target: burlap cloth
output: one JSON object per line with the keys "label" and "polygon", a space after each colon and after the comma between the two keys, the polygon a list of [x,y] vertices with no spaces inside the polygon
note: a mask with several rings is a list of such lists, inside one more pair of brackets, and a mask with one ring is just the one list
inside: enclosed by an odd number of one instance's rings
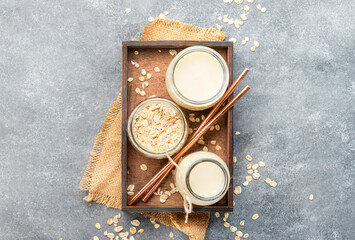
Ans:
{"label": "burlap cloth", "polygon": [[[121,125],[122,121],[121,110],[121,94],[119,94],[118,99],[114,102],[106,116],[101,130],[97,137],[90,155],[89,161],[80,185],[81,190],[88,191],[88,195],[83,199],[87,201],[93,201],[114,208],[121,209],[121,196],[122,192],[121,179]],[[197,27],[192,25],[166,19],[157,19],[152,23],[146,24],[140,40],[144,41],[153,40],[191,40],[220,41],[224,40],[225,34],[222,32],[213,28],[205,28]],[[167,226],[171,226],[187,234],[190,239],[204,239],[205,233],[208,226],[210,213],[193,213],[189,215],[189,219],[187,224],[185,224],[185,213],[166,213],[150,212],[143,214],[157,220]]]}

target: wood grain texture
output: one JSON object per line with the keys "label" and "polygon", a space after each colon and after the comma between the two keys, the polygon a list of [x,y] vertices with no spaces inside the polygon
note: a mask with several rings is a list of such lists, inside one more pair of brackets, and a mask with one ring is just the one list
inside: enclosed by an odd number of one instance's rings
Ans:
{"label": "wood grain texture", "polygon": [[[122,210],[134,212],[162,211],[167,212],[176,211],[183,212],[183,199],[179,193],[175,193],[163,204],[160,203],[159,196],[154,196],[146,203],[140,201],[133,206],[128,206],[126,201],[130,198],[126,191],[128,185],[134,184],[136,192],[142,187],[167,163],[167,159],[159,160],[146,158],[134,149],[129,142],[127,138],[127,118],[129,114],[138,103],[153,95],[157,97],[163,97],[171,100],[166,89],[165,82],[165,75],[169,64],[174,57],[169,52],[170,49],[174,49],[179,52],[186,47],[197,45],[209,46],[218,52],[226,61],[229,68],[231,82],[233,74],[232,65],[233,42],[211,42],[189,41],[124,41],[122,46],[122,134]],[[233,117],[232,111],[221,118],[218,123],[221,127],[221,131],[210,131],[204,135],[209,151],[215,153],[223,159],[224,159],[230,170],[231,176],[233,176]],[[225,197],[217,203],[211,206],[202,207],[198,206],[194,206],[194,211],[233,211],[233,201],[232,182],[229,189]],[[152,74],[152,78],[148,80],[149,85],[145,90],[147,95],[143,97],[137,94],[134,89],[138,88],[142,89],[142,82],[138,80],[142,69]],[[164,181],[161,186],[163,191],[170,189],[169,183],[174,182],[172,173]],[[210,109],[198,112],[183,109],[186,116],[191,112],[195,113],[197,117],[201,117],[202,114],[207,116]],[[202,151],[203,145],[195,144],[188,152],[187,154],[197,151]],[[222,147],[222,151],[215,151],[215,145],[210,145],[210,140],[217,140],[217,144]],[[139,166],[144,163],[148,166],[148,171],[142,171]],[[197,128],[199,123],[192,123],[188,121],[191,128]],[[130,63],[132,61],[139,63],[139,69]],[[157,73],[154,71],[154,67],[159,67],[161,71]],[[127,77],[132,77],[134,80],[128,84]],[[134,55],[134,51],[139,51],[138,55]]]}

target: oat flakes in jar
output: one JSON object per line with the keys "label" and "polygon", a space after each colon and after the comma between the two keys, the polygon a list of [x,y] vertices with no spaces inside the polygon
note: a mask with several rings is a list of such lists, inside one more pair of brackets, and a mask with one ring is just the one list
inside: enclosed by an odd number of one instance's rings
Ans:
{"label": "oat flakes in jar", "polygon": [[222,159],[217,155],[210,152],[199,151],[192,153],[181,159],[175,172],[175,180],[176,186],[182,196],[187,195],[191,201],[192,204],[203,206],[211,205],[221,200],[228,190],[230,182],[230,175],[228,167]]}
{"label": "oat flakes in jar", "polygon": [[128,119],[127,127],[128,139],[135,149],[147,157],[157,159],[167,158],[166,151],[170,155],[177,153],[182,148],[186,141],[188,136],[188,124],[182,110],[173,102],[164,98],[150,98],[138,104],[132,111]]}

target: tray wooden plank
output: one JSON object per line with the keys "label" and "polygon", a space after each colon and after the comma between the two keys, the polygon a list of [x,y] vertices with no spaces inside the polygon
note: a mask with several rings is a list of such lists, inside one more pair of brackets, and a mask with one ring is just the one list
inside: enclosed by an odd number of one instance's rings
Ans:
{"label": "tray wooden plank", "polygon": [[[138,202],[133,206],[128,206],[127,201],[132,197],[127,195],[127,186],[131,184],[135,184],[135,193],[141,188],[167,163],[167,159],[159,160],[146,158],[134,149],[129,142],[127,138],[127,117],[134,107],[140,102],[153,95],[170,99],[165,86],[165,74],[169,64],[173,58],[169,53],[170,48],[179,51],[187,47],[197,45],[201,45],[211,47],[222,55],[226,61],[229,68],[231,82],[233,74],[232,68],[233,64],[233,42],[189,41],[123,41],[122,46],[122,210],[134,212],[147,212],[151,211],[170,212],[174,211],[183,212],[183,199],[179,193],[174,193],[163,205],[159,200],[159,196],[152,196],[148,203]],[[208,140],[207,146],[211,152],[215,153],[225,160],[233,177],[233,164],[232,160],[233,152],[233,115],[231,110],[227,115],[223,116],[218,122],[221,127],[221,131],[210,131],[203,136]],[[228,192],[222,200],[211,206],[194,206],[193,211],[233,211],[233,187],[232,180]],[[148,80],[149,85],[145,90],[147,95],[143,97],[135,93],[136,86],[142,90],[142,82],[138,80],[143,68],[148,72],[152,74],[152,78]],[[161,186],[163,190],[170,190],[170,182],[175,182],[171,173],[164,181]],[[187,117],[190,112],[194,112],[199,118],[203,113],[206,117],[210,109],[201,112],[191,111],[183,109]],[[223,147],[221,151],[215,151],[215,145],[210,144],[209,140],[217,140],[217,144]],[[189,153],[202,150],[203,146],[196,144],[187,152]],[[142,171],[139,166],[143,163],[148,166],[148,171]],[[137,69],[130,61],[138,62],[140,66]],[[199,123],[192,123],[188,121],[192,128],[197,127]],[[159,67],[161,71],[157,73],[152,69],[155,67]],[[127,77],[134,77],[133,81],[128,84]],[[134,51],[139,51],[138,55],[134,55]]]}

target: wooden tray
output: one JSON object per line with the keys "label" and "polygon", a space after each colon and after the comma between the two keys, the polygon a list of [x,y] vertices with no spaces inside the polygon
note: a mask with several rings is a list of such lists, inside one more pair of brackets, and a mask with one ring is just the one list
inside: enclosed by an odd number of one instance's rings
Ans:
{"label": "wooden tray", "polygon": [[[210,47],[220,53],[226,61],[229,68],[231,82],[233,74],[232,68],[233,64],[233,42],[183,41],[123,41],[122,46],[122,210],[133,212],[173,212],[171,211],[183,212],[183,199],[179,193],[172,194],[164,204],[160,203],[160,197],[153,195],[147,203],[141,201],[132,206],[128,206],[127,202],[132,196],[127,195],[127,186],[131,184],[135,185],[134,193],[140,189],[167,163],[167,159],[159,160],[146,158],[134,149],[127,139],[127,118],[134,107],[140,102],[153,95],[170,99],[165,86],[165,75],[169,64],[174,57],[169,52],[170,49],[174,49],[178,52],[187,47],[197,45],[201,45]],[[230,172],[233,177],[232,155],[233,157],[233,115],[231,111],[221,118],[218,123],[221,127],[220,131],[210,131],[204,135],[209,151],[213,152],[225,160]],[[218,203],[211,206],[194,206],[193,211],[233,211],[233,185],[232,180],[228,192]],[[145,90],[147,95],[143,97],[137,94],[134,89],[138,88],[142,89],[142,82],[137,79],[141,74],[141,69],[145,69],[147,72],[152,74],[152,78],[148,80],[149,85]],[[174,182],[172,173],[161,183],[162,190],[170,190],[170,183]],[[202,150],[203,146],[196,143],[187,154],[193,152]],[[222,147],[222,151],[215,151],[215,145],[210,145],[210,140],[217,140],[217,144]],[[194,112],[198,118],[203,113],[206,117],[210,110],[199,112]],[[148,171],[142,171],[139,166],[143,163],[147,165]],[[188,121],[191,128],[197,127],[199,123],[192,123]],[[139,69],[132,65],[131,61],[139,63]],[[188,119],[188,114],[193,111],[183,109]],[[159,67],[161,71],[157,73],[154,71],[154,67]],[[134,77],[133,82],[127,82],[128,77]],[[136,50],[140,53],[137,55],[133,54]]]}

